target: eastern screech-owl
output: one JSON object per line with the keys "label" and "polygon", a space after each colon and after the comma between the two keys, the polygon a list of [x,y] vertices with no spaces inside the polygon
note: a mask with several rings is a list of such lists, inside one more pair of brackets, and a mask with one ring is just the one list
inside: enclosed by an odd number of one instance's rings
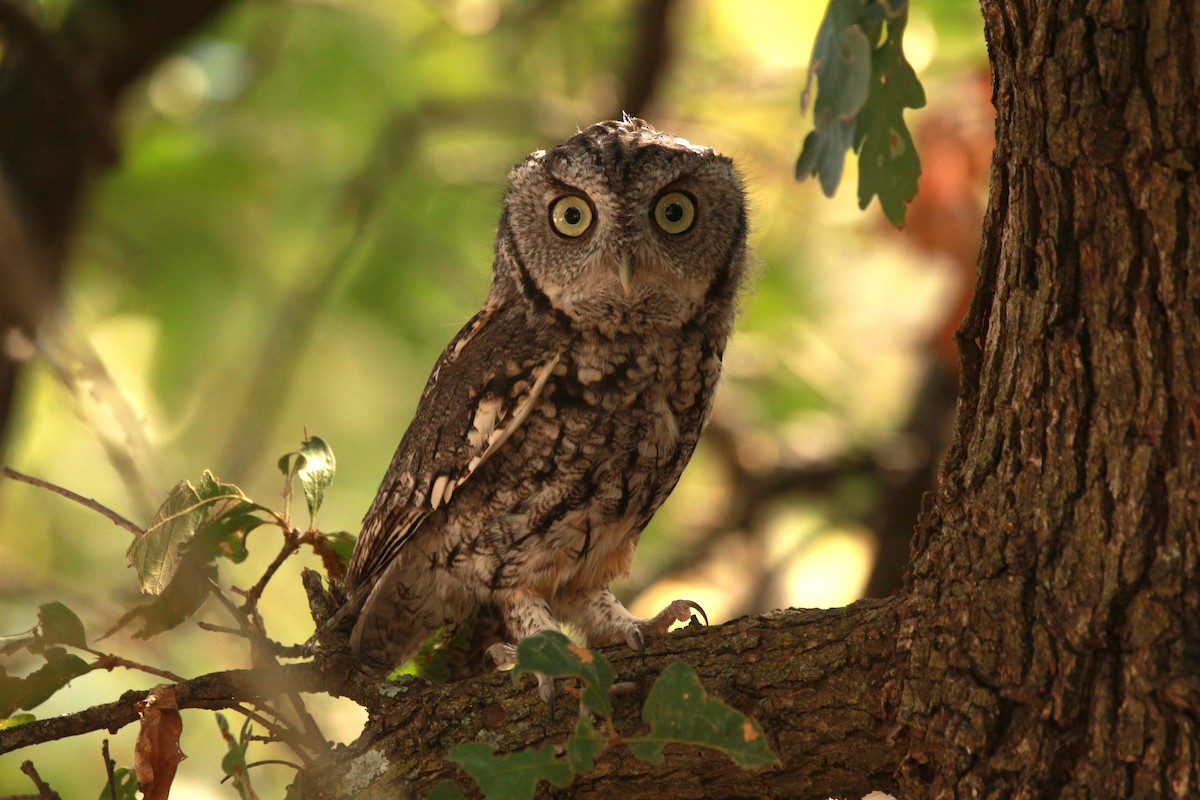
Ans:
{"label": "eastern screech-owl", "polygon": [[747,224],[742,182],[730,159],[666,134],[637,119],[597,123],[550,150],[534,152],[512,171],[497,234],[491,290],[482,308],[451,341],[438,361],[368,514],[348,570],[346,618],[356,617],[350,646],[368,664],[387,669],[412,657],[432,631],[470,621],[484,610],[502,620],[508,643],[567,622],[594,644],[624,641],[641,651],[645,634],[663,633],[675,620],[688,620],[694,602],[678,600],[653,619],[636,619],[608,590],[609,583],[627,572],[641,531],[679,480],[709,414],[745,268]]}

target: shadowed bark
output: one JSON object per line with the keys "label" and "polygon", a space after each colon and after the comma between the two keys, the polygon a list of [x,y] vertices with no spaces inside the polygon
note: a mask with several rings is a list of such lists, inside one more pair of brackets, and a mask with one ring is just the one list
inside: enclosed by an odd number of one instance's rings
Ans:
{"label": "shadowed bark", "polygon": [[1200,683],[1197,679],[1200,531],[1200,303],[1200,149],[1198,143],[1200,12],[1194,4],[1006,2],[985,3],[986,30],[996,78],[997,143],[977,294],[959,338],[965,372],[955,442],[944,466],[934,504],[919,526],[902,616],[902,647],[909,657],[894,701],[907,754],[901,766],[905,796],[1185,797],[1200,791]]}

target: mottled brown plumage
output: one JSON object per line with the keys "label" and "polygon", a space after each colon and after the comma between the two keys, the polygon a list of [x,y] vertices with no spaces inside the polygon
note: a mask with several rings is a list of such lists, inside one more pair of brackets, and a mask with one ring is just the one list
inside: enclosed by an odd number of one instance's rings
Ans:
{"label": "mottled brown plumage", "polygon": [[511,643],[564,621],[582,631],[593,644],[621,640],[640,648],[643,634],[663,632],[675,619],[687,620],[692,604],[678,600],[652,620],[636,620],[607,589],[610,582],[627,571],[642,529],[676,484],[708,417],[744,269],[747,224],[742,183],[730,160],[632,119],[594,125],[551,150],[532,154],[512,171],[497,235],[492,287],[484,306],[450,343],[437,364],[367,516],[348,571],[346,618],[355,617],[351,646],[364,661],[385,669],[409,659],[436,628],[468,621],[482,606],[498,610]]}

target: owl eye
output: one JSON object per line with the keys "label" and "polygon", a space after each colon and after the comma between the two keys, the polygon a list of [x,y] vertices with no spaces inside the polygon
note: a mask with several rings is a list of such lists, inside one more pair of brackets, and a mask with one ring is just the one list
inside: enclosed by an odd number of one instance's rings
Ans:
{"label": "owl eye", "polygon": [[695,221],[696,212],[693,198],[687,194],[680,192],[669,192],[660,196],[656,201],[653,213],[653,217],[657,225],[664,231],[670,234],[682,234],[691,229]]}
{"label": "owl eye", "polygon": [[576,195],[566,195],[555,200],[551,206],[550,213],[552,226],[556,232],[566,237],[572,238],[579,237],[589,229],[593,218],[591,207],[583,197]]}

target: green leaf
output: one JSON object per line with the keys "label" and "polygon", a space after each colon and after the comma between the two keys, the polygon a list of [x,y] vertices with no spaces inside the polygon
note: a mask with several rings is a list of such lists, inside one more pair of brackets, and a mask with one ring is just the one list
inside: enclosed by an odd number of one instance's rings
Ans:
{"label": "green leaf", "polygon": [[60,602],[51,602],[38,607],[38,618],[42,636],[45,644],[65,644],[73,647],[86,648],[87,643],[83,624],[76,614]]}
{"label": "green leaf", "polygon": [[245,540],[248,533],[263,524],[266,520],[254,515],[259,512],[269,513],[267,509],[249,500],[238,486],[221,482],[209,472],[205,470],[196,491],[201,500],[212,504],[207,508],[207,516],[190,545],[189,554],[195,554],[200,561],[207,561],[218,556],[227,558],[236,563],[243,561],[247,555]]}
{"label": "green leaf", "polygon": [[456,783],[449,780],[443,780],[434,786],[432,790],[426,795],[426,800],[466,800],[466,797]]}
{"label": "green leaf", "polygon": [[668,743],[684,743],[710,747],[723,752],[744,768],[759,766],[780,761],[767,743],[762,729],[754,719],[731,708],[720,700],[708,698],[694,670],[687,664],[676,662],[668,666],[653,686],[643,709],[643,720],[651,725],[649,736],[628,739],[627,744],[638,758],[657,764],[663,761],[662,747]]}
{"label": "green leaf", "polygon": [[227,721],[222,713],[216,712],[215,716],[222,736],[226,743],[227,751],[222,760],[222,770],[230,779],[242,800],[257,800],[257,796],[252,787],[246,759],[246,753],[250,743],[250,719],[245,720],[236,741],[231,732]]}
{"label": "green leaf", "polygon": [[452,677],[451,672],[450,659],[463,653],[469,647],[472,627],[468,622],[453,627],[443,626],[425,639],[418,651],[411,661],[391,673],[416,675],[436,684],[444,684]]}
{"label": "green leaf", "polygon": [[871,95],[857,118],[855,147],[859,152],[859,206],[865,209],[874,195],[878,197],[886,216],[896,227],[904,224],[907,203],[915,196],[921,171],[920,160],[903,116],[904,108],[921,108],[926,104],[924,91],[915,72],[904,56],[902,42],[907,17],[906,12],[888,21],[888,38],[872,57]]}
{"label": "green leaf", "polygon": [[0,730],[16,727],[31,722],[36,721],[37,717],[29,713],[21,713],[0,719]]}
{"label": "green leaf", "polygon": [[[115,793],[115,800],[137,800],[138,786],[135,771],[129,768],[121,767],[115,769],[113,773]],[[99,795],[97,800],[114,800],[114,796],[106,782]]]}
{"label": "green leaf", "polygon": [[902,114],[905,108],[919,108],[925,104],[924,92],[914,71],[904,58],[902,42],[907,20],[907,0],[830,0],[814,43],[808,78],[801,99],[802,110],[806,109],[814,81],[819,88],[814,105],[814,130],[806,137],[795,168],[798,181],[817,174],[825,195],[832,196],[841,180],[847,150],[852,148],[859,153],[859,206],[865,208],[876,195],[889,221],[898,226],[903,224],[907,202],[914,198],[921,165]]}
{"label": "green leaf", "polygon": [[130,563],[137,571],[142,591],[149,594],[160,594],[170,582],[183,558],[183,546],[188,543],[207,515],[195,489],[189,481],[181,481],[171,491],[152,519],[145,533],[134,540],[127,553]]}
{"label": "green leaf", "polygon": [[156,595],[162,593],[171,582],[187,554],[187,546],[206,523],[232,511],[240,513],[258,507],[249,501],[236,485],[220,483],[210,472],[205,471],[197,488],[187,481],[180,482],[170,493],[153,517],[144,534],[136,538],[128,550],[128,558],[137,571],[143,592]]}
{"label": "green leaf", "polygon": [[584,714],[578,720],[574,734],[569,738],[566,745],[567,755],[567,760],[573,771],[578,774],[590,771],[594,766],[594,760],[602,754],[608,743],[607,737],[597,733],[589,715]]}
{"label": "green leaf", "polygon": [[850,25],[837,33],[837,46],[830,58],[823,63],[820,70],[822,77],[821,93],[814,107],[814,123],[817,131],[823,131],[839,121],[852,121],[867,101],[871,86],[871,61],[872,45],[866,34],[858,25]]}
{"label": "green leaf", "polygon": [[41,704],[73,679],[90,671],[92,666],[75,655],[68,654],[60,648],[49,648],[43,654],[47,663],[31,674],[23,678],[11,677],[0,667],[0,717],[10,717],[14,711],[20,709],[29,710]]}
{"label": "green leaf", "polygon": [[574,643],[565,635],[557,631],[545,631],[521,640],[517,648],[516,665],[512,672],[514,681],[526,672],[539,672],[551,677],[578,677],[585,683],[581,699],[586,708],[607,718],[612,717],[612,708],[608,693],[614,681],[613,670],[603,655]]}
{"label": "green leaf", "polygon": [[218,557],[223,557],[235,563],[241,563],[248,555],[246,540],[249,533],[267,522],[255,513],[266,510],[256,504],[247,502],[231,507],[204,523],[188,546],[188,553],[195,556],[198,561],[210,561]]}
{"label": "green leaf", "polygon": [[157,596],[155,600],[126,612],[104,636],[110,635],[136,618],[142,617],[147,623],[135,636],[145,638],[175,627],[197,610],[209,594],[208,579],[216,580],[217,568],[211,562],[221,556],[240,563],[247,555],[245,540],[248,533],[265,522],[254,514],[266,510],[249,500],[236,485],[223,483],[206,470],[196,487],[186,480],[176,485],[154,516],[145,533],[135,539],[128,551],[130,562],[137,570],[143,591]]}
{"label": "green leaf", "polygon": [[134,634],[135,638],[145,639],[178,626],[200,608],[210,593],[208,580],[216,580],[217,574],[216,566],[212,564],[195,565],[189,561],[174,576],[166,590],[152,600],[125,613],[101,638],[106,638],[122,628],[134,619],[141,618],[145,623],[142,629]]}
{"label": "green leaf", "polygon": [[532,800],[538,783],[545,780],[560,788],[565,788],[572,783],[574,777],[570,765],[556,757],[553,746],[548,745],[495,756],[493,746],[479,742],[469,742],[457,746],[450,751],[448,759],[458,764],[472,777],[489,800]]}
{"label": "green leaf", "polygon": [[872,41],[860,26],[862,14],[870,5],[858,0],[830,0],[818,31],[810,58],[808,76],[801,97],[801,112],[806,111],[815,81],[818,90],[814,104],[814,129],[805,139],[794,171],[798,181],[817,174],[825,196],[833,196],[840,181],[844,166],[846,153],[854,143],[855,118],[869,95]]}
{"label": "green leaf", "polygon": [[345,530],[322,534],[325,541],[334,554],[341,560],[344,565],[348,566],[355,545],[358,538]]}
{"label": "green leaf", "polygon": [[802,180],[811,175],[818,175],[823,193],[828,197],[832,197],[835,193],[844,169],[846,151],[852,146],[854,135],[854,127],[852,123],[841,121],[825,131],[819,132],[815,130],[809,133],[804,142],[795,170],[796,178]]}
{"label": "green leaf", "polygon": [[325,492],[332,483],[336,470],[336,460],[332,450],[327,443],[318,437],[307,437],[303,442],[300,449],[282,456],[277,463],[278,468],[290,480],[293,475],[299,478],[305,495],[310,516],[310,524],[315,521],[316,515],[323,503]]}

